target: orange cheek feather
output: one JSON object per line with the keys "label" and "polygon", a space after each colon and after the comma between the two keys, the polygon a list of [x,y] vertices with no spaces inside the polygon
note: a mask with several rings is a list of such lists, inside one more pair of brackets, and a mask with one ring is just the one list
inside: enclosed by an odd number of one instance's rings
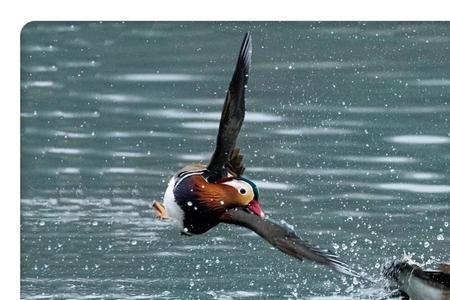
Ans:
{"label": "orange cheek feather", "polygon": [[194,190],[196,198],[204,205],[214,210],[223,212],[227,209],[238,207],[243,207],[247,205],[252,199],[252,195],[242,195],[234,188],[228,185],[222,184],[214,184],[208,183],[202,178],[194,178],[194,184],[195,186]]}

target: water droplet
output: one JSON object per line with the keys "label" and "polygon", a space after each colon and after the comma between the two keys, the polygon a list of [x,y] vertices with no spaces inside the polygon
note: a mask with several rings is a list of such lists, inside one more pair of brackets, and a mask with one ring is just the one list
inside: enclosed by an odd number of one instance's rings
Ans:
{"label": "water droplet", "polygon": [[39,223],[40,226],[44,226],[45,225],[45,221],[41,220]]}
{"label": "water droplet", "polygon": [[136,240],[132,240],[131,243],[133,245],[137,245],[137,241]]}
{"label": "water droplet", "polygon": [[92,224],[92,226],[97,226],[98,224],[98,222],[97,221],[93,221]]}
{"label": "water droplet", "polygon": [[192,206],[194,204],[190,201],[188,201],[187,204],[188,206]]}
{"label": "water droplet", "polygon": [[444,240],[444,235],[442,234],[438,234],[437,236],[437,240],[441,241]]}
{"label": "water droplet", "polygon": [[430,245],[430,243],[426,241],[427,242],[423,242],[425,243],[423,244],[425,248],[428,248]]}

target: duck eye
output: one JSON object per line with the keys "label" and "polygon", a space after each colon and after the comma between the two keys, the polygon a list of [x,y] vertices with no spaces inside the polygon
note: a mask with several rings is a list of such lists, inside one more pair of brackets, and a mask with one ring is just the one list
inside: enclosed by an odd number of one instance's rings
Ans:
{"label": "duck eye", "polygon": [[238,191],[242,194],[246,194],[246,190],[243,188],[242,188]]}

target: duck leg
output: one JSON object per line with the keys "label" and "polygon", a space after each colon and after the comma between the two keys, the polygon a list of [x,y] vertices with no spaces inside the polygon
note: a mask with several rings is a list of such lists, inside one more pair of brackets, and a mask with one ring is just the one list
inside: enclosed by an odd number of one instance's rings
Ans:
{"label": "duck leg", "polygon": [[155,200],[152,205],[154,211],[157,217],[162,220],[168,220],[169,218],[165,208],[164,207],[160,202]]}

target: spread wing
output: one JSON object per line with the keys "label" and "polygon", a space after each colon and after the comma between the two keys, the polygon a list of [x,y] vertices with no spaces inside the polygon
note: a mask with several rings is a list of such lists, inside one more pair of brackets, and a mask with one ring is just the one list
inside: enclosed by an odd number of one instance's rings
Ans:
{"label": "spread wing", "polygon": [[315,262],[319,264],[325,265],[341,273],[352,276],[359,277],[361,276],[354,271],[346,264],[339,260],[337,256],[329,251],[325,250],[313,245],[299,237],[294,231],[284,226],[267,219],[263,219],[255,215],[239,209],[233,209],[226,212],[222,217],[222,222],[233,224],[245,227],[253,231],[263,238],[277,249],[300,260],[307,259]]}
{"label": "spread wing", "polygon": [[230,159],[235,146],[238,135],[244,119],[245,111],[245,92],[248,79],[251,57],[251,38],[248,32],[244,38],[239,55],[235,70],[229,86],[222,112],[215,150],[207,168],[210,173],[208,180],[210,182],[215,182],[227,175],[225,165]]}

